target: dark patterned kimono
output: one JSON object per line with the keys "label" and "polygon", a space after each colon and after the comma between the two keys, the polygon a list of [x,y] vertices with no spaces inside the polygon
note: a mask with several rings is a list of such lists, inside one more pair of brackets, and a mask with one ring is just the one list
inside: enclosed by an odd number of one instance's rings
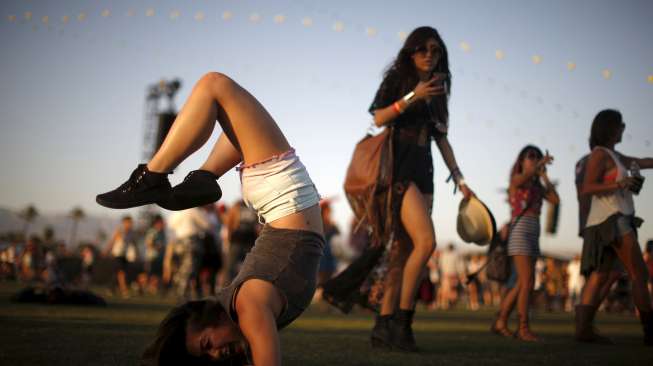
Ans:
{"label": "dark patterned kimono", "polygon": [[[385,233],[381,238],[374,237],[358,259],[351,264],[347,269],[324,285],[324,298],[344,312],[349,312],[355,303],[376,311],[383,295],[384,281],[389,270],[402,264],[401,255],[413,245],[401,224],[399,215],[404,194],[410,183],[414,183],[424,195],[432,196],[434,191],[431,146],[432,139],[442,136],[446,136],[448,127],[447,121],[441,121],[436,110],[441,103],[446,103],[446,97],[442,96],[429,103],[421,100],[415,102],[402,114],[392,121],[392,159],[392,191],[376,195],[375,203],[383,220],[376,220],[391,226],[390,231],[380,227],[368,227],[371,233]],[[403,87],[397,72],[391,70],[383,80],[369,109],[370,113],[389,106],[413,89],[415,85]],[[432,202],[428,202],[428,208],[432,209]]]}

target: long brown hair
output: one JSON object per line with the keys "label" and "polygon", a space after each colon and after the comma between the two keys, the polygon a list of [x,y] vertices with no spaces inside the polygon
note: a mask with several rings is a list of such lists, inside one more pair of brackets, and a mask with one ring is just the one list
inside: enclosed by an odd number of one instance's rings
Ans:
{"label": "long brown hair", "polygon": [[395,59],[386,70],[383,78],[387,78],[390,74],[397,73],[401,81],[400,94],[403,95],[414,89],[419,81],[419,77],[415,68],[412,57],[418,47],[425,45],[429,39],[435,39],[442,48],[442,53],[438,62],[433,72],[446,74],[443,82],[446,86],[446,94],[433,97],[437,106],[437,117],[443,122],[448,121],[448,100],[451,90],[451,73],[449,69],[448,52],[445,44],[443,40],[436,29],[428,26],[423,26],[417,28],[410,33],[398,53]]}
{"label": "long brown hair", "polygon": [[154,340],[143,353],[140,364],[142,366],[191,365],[189,366],[242,365],[248,363],[245,355],[217,362],[206,358],[198,358],[189,354],[186,347],[186,328],[190,327],[197,331],[206,327],[219,325],[228,321],[225,309],[218,302],[207,300],[188,302],[171,310],[161,323],[158,329]]}
{"label": "long brown hair", "polygon": [[619,111],[611,109],[607,109],[599,112],[595,117],[592,124],[590,137],[589,141],[591,150],[592,149],[597,146],[607,147],[612,141],[615,135],[619,133],[623,123],[622,115]]}

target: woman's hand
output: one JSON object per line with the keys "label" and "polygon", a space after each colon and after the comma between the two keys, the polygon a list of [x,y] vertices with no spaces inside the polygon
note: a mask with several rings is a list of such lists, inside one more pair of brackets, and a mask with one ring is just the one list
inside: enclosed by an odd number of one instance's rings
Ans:
{"label": "woman's hand", "polygon": [[641,183],[635,177],[631,177],[627,176],[629,177],[625,177],[619,181],[617,183],[620,189],[636,190],[639,188],[641,189]]}
{"label": "woman's hand", "polygon": [[467,200],[476,195],[474,193],[466,184],[462,184],[459,188],[463,195],[464,195],[464,199]]}
{"label": "woman's hand", "polygon": [[538,173],[540,173],[540,171],[546,171],[545,167],[547,166],[545,165],[551,165],[554,159],[554,157],[549,154],[548,150],[547,150],[543,158],[539,160],[538,165],[537,163]]}
{"label": "woman's hand", "polygon": [[420,81],[417,85],[414,90],[416,100],[417,99],[426,100],[434,96],[441,95],[445,93],[445,88],[441,81],[443,77],[439,75],[435,75],[434,77],[427,81]]}

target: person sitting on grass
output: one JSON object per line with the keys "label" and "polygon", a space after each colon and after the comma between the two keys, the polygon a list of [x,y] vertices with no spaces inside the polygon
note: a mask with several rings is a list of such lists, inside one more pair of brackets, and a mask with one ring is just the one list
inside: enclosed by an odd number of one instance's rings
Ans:
{"label": "person sitting on grass", "polygon": [[[173,309],[162,322],[154,340],[144,353],[141,361],[143,365],[186,365],[207,363],[232,364],[281,365],[281,354],[278,331],[300,316],[309,304],[315,291],[318,265],[325,244],[319,205],[319,195],[306,170],[274,120],[255,98],[229,77],[215,72],[207,74],[198,81],[160,148],[149,162],[138,166],[127,181],[115,190],[96,196],[97,203],[112,208],[126,208],[155,203],[164,208],[175,210],[186,209],[214,202],[222,196],[216,180],[239,163],[243,199],[254,209],[265,225],[235,279],[212,299],[190,302]],[[190,172],[182,183],[172,188],[166,175],[208,140],[217,119],[223,130],[207,160],[200,169]]]}

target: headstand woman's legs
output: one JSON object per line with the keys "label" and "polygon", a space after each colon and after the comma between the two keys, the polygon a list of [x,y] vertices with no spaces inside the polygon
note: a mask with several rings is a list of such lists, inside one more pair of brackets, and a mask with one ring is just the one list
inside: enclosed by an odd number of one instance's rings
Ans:
{"label": "headstand woman's legs", "polygon": [[217,120],[231,143],[231,147],[223,140],[219,140],[204,166],[219,171],[223,163],[219,153],[228,153],[228,161],[233,161],[234,156],[232,148],[241,152],[246,163],[259,161],[288,150],[290,146],[271,116],[255,98],[238,84],[223,74],[213,72],[204,75],[196,84],[186,103],[177,117],[162,145],[148,165],[150,171],[161,172],[169,171],[204,144],[210,136]]}
{"label": "headstand woman's legs", "polygon": [[[246,163],[261,161],[290,149],[290,145],[273,119],[260,103],[249,93],[234,81],[222,74],[213,72],[205,75],[195,85],[192,92],[172,126],[162,145],[147,166],[139,165],[127,182],[114,190],[97,196],[96,200],[99,204],[112,208],[128,208],[147,204],[156,203],[167,209],[178,210],[198,206],[216,201],[221,197],[221,191],[215,180],[242,160]],[[182,183],[171,189],[166,175],[186,158],[202,146],[209,138],[213,130],[216,120],[220,123],[224,133],[218,140],[212,152],[200,170],[191,172]]]}

